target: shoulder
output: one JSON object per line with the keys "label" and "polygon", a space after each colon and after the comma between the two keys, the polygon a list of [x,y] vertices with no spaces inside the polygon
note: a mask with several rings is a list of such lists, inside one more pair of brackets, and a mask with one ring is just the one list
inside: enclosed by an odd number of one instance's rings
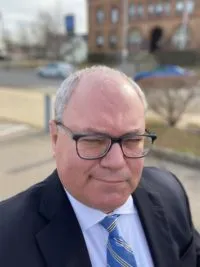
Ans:
{"label": "shoulder", "polygon": [[[46,223],[46,219],[40,214],[40,205],[43,193],[48,182],[48,180],[44,180],[44,181],[35,185],[20,193],[1,202],[0,203],[0,260],[8,264],[13,265],[15,261],[19,262],[27,266],[27,262],[33,257],[32,261],[37,261],[38,255],[35,239],[36,234],[44,227]],[[10,259],[10,254],[12,256]]]}
{"label": "shoulder", "polygon": [[143,170],[142,178],[142,182],[145,187],[164,195],[169,194],[175,194],[176,196],[183,197],[186,195],[185,190],[180,180],[176,177],[177,176],[169,171],[154,167],[145,167]]}
{"label": "shoulder", "polygon": [[34,223],[38,221],[38,213],[42,191],[45,185],[46,181],[44,179],[44,181],[35,185],[20,193],[1,202],[0,203],[0,232],[4,233],[3,234],[2,236],[7,236],[12,235],[13,232],[17,229],[19,232],[21,228],[25,229],[27,225],[23,225],[25,220],[27,224],[31,224]]}
{"label": "shoulder", "polygon": [[164,170],[154,167],[145,167],[144,169],[141,183],[144,188],[149,194],[150,196],[152,195],[156,196],[157,200],[162,203],[163,207],[168,214],[174,216],[175,213],[178,221],[181,217],[185,217],[185,221],[186,219],[190,225],[192,224],[191,219],[191,214],[188,197],[184,187],[179,179],[172,173],[166,170]]}
{"label": "shoulder", "polygon": [[192,226],[192,220],[188,197],[184,187],[179,179],[172,173],[166,170],[164,170],[154,167],[145,167],[143,173],[141,184],[144,189],[148,192],[149,196],[154,203],[157,204],[156,202],[162,203],[164,210],[168,216],[171,221],[181,222],[187,224],[188,228]]}

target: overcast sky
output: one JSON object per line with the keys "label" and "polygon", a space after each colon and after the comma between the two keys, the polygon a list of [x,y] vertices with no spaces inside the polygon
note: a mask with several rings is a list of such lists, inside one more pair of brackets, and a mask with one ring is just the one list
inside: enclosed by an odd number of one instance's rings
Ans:
{"label": "overcast sky", "polygon": [[[17,24],[21,23],[25,26],[29,24],[30,21],[36,19],[37,15],[40,10],[46,10],[51,12],[57,7],[62,12],[63,18],[67,14],[75,13],[76,19],[76,33],[87,33],[87,11],[86,0],[31,0],[33,1],[25,0],[0,0],[0,11],[2,15],[5,28],[9,28],[14,34],[17,28]],[[63,23],[64,26],[64,19]]]}

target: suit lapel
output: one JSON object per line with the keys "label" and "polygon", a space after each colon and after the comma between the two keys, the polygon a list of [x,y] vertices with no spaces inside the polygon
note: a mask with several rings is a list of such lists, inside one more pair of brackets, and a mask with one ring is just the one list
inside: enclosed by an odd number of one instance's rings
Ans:
{"label": "suit lapel", "polygon": [[165,267],[174,266],[178,267],[179,265],[178,260],[176,254],[176,249],[171,237],[169,226],[167,219],[165,215],[161,201],[159,197],[159,194],[150,192],[143,188],[142,184],[138,187],[133,196],[143,227],[152,256],[154,263],[155,267]]}
{"label": "suit lapel", "polygon": [[41,231],[37,233],[36,238],[39,247],[46,263],[48,267],[78,267],[82,266],[87,267],[91,267],[91,265],[88,253],[82,232],[79,225],[74,212],[58,178],[57,171],[48,179],[46,187],[42,199],[40,206],[40,213],[47,221],[46,225]]}

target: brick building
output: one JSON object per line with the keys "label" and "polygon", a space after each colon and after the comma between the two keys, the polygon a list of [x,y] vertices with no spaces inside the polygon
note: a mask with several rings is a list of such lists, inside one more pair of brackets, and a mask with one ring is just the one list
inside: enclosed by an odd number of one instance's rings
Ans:
{"label": "brick building", "polygon": [[[200,22],[200,0],[117,0],[88,0],[89,28],[89,54],[100,56],[104,54],[109,56],[116,55],[121,56],[124,51],[128,51],[130,55],[136,53],[140,49],[153,50],[160,47],[165,50],[174,49],[200,49],[200,36],[199,32]],[[183,23],[184,12],[187,7],[189,16],[187,29],[182,27]]]}

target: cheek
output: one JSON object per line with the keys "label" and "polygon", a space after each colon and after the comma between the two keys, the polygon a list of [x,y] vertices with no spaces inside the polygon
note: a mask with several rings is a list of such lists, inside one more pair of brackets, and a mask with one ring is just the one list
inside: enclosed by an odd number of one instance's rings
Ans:
{"label": "cheek", "polygon": [[82,200],[85,190],[88,194],[87,190],[89,182],[89,173],[93,166],[90,161],[85,162],[85,161],[76,157],[72,157],[72,155],[69,155],[71,156],[65,160],[67,161],[62,161],[62,165],[58,166],[58,172],[62,183],[67,190],[75,197],[80,200]]}
{"label": "cheek", "polygon": [[132,177],[132,181],[135,183],[138,183],[140,180],[142,172],[144,165],[144,159],[142,158],[140,159],[131,159],[129,163],[129,168],[131,172]]}
{"label": "cheek", "polygon": [[71,143],[66,144],[66,141],[64,145],[62,141],[57,144],[55,156],[57,168],[60,177],[63,184],[67,187],[82,187],[87,181],[89,174],[90,171],[96,163],[95,161],[90,161],[81,159],[77,154],[75,144]]}
{"label": "cheek", "polygon": [[73,142],[68,142],[68,140],[62,136],[60,136],[60,137],[57,141],[55,149],[55,155],[56,165],[59,173],[63,176],[67,171],[70,167],[72,161],[73,162],[76,157],[76,153],[75,144],[74,146]]}
{"label": "cheek", "polygon": [[[70,140],[63,135],[60,135],[58,139],[56,144],[55,151],[55,156],[58,162],[64,162],[66,163],[71,156],[73,159],[76,155],[76,146],[74,141],[72,140]],[[70,154],[70,157],[69,156]]]}

